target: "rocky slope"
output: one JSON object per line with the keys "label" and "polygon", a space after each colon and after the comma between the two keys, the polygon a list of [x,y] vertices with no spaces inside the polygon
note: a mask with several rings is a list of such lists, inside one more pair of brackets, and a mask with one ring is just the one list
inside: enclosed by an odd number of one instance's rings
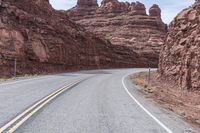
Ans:
{"label": "rocky slope", "polygon": [[137,61],[139,66],[145,64],[145,67],[151,66],[153,67],[157,67],[160,49],[164,42],[164,40],[167,30],[167,26],[162,22],[161,17],[161,10],[158,5],[153,5],[149,10],[149,15],[147,15],[145,5],[139,2],[134,2],[130,3],[126,2],[120,2],[117,0],[103,0],[99,8],[96,0],[78,0],[77,5],[73,8],[67,11],[69,18],[73,20],[77,23],[81,25],[89,31],[97,35],[107,39],[111,41],[112,45],[122,47],[126,47],[135,54],[133,55],[130,54],[130,58],[136,55],[139,57],[131,62]]}
{"label": "rocky slope", "polygon": [[[114,47],[107,41],[101,39],[86,31],[82,28],[69,20],[65,13],[53,10],[48,0],[22,0],[18,1],[10,0],[0,0],[0,69],[0,77],[5,76],[12,76],[14,69],[14,59],[17,59],[17,74],[32,74],[54,72],[62,72],[68,70],[90,69],[99,68],[107,68],[120,67],[137,66],[137,62],[131,62],[132,59],[138,58],[137,55],[129,58],[129,53],[133,53],[130,50],[122,47]],[[126,51],[122,53],[121,51]]]}
{"label": "rocky slope", "polygon": [[180,88],[185,89],[189,89],[200,90],[200,16],[199,18],[200,12],[200,1],[198,0],[197,0],[195,4],[192,6],[184,10],[180,13],[177,16],[171,23],[169,27],[169,31],[166,39],[165,44],[163,47],[160,55],[159,72],[162,76],[162,77],[166,77],[170,79],[170,80],[174,80],[178,81]]}

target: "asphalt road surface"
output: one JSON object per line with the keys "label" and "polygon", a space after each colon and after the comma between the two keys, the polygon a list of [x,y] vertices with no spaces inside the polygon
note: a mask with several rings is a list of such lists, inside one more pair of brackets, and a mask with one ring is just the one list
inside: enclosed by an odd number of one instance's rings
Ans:
{"label": "asphalt road surface", "polygon": [[47,95],[64,86],[80,78],[86,77],[90,77],[64,93],[46,105],[40,110],[26,121],[23,125],[16,130],[16,133],[197,133],[185,122],[177,115],[160,107],[149,99],[145,98],[139,90],[133,87],[132,83],[127,76],[129,74],[141,71],[145,71],[147,69],[115,69],[111,70],[104,70],[82,71],[74,73],[68,73],[44,76],[26,80],[12,81],[0,84],[0,128],[20,113]]}

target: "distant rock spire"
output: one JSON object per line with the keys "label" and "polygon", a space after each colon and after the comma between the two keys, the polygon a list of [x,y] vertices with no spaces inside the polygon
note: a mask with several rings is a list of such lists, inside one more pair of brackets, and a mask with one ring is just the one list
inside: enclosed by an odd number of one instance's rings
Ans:
{"label": "distant rock spire", "polygon": [[136,2],[132,2],[130,8],[133,15],[146,15],[146,8],[144,4],[137,1]]}
{"label": "distant rock spire", "polygon": [[149,15],[154,17],[158,17],[161,18],[161,11],[160,7],[156,4],[154,4],[149,10]]}

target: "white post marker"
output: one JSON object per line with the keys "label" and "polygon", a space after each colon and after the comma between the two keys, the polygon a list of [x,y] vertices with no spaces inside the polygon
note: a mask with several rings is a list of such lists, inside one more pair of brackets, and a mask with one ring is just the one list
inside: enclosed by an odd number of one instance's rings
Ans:
{"label": "white post marker", "polygon": [[129,74],[127,75],[125,75],[122,79],[122,84],[124,88],[128,94],[135,102],[142,110],[146,113],[158,124],[164,129],[166,129],[164,130],[168,133],[174,133],[172,131],[159,120],[145,108],[135,97],[131,94],[126,86],[124,80],[125,82],[125,78],[129,75],[131,75]]}

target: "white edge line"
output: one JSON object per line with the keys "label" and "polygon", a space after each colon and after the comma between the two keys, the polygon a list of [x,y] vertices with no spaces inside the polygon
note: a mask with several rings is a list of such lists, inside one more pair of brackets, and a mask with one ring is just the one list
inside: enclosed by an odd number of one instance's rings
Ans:
{"label": "white edge line", "polygon": [[126,91],[129,95],[141,109],[145,112],[155,121],[163,128],[168,132],[166,133],[174,133],[172,131],[159,120],[145,108],[135,97],[131,94],[126,86],[124,81],[127,76],[130,75],[129,73],[128,75],[126,75],[122,78],[122,82],[123,86],[124,87]]}

